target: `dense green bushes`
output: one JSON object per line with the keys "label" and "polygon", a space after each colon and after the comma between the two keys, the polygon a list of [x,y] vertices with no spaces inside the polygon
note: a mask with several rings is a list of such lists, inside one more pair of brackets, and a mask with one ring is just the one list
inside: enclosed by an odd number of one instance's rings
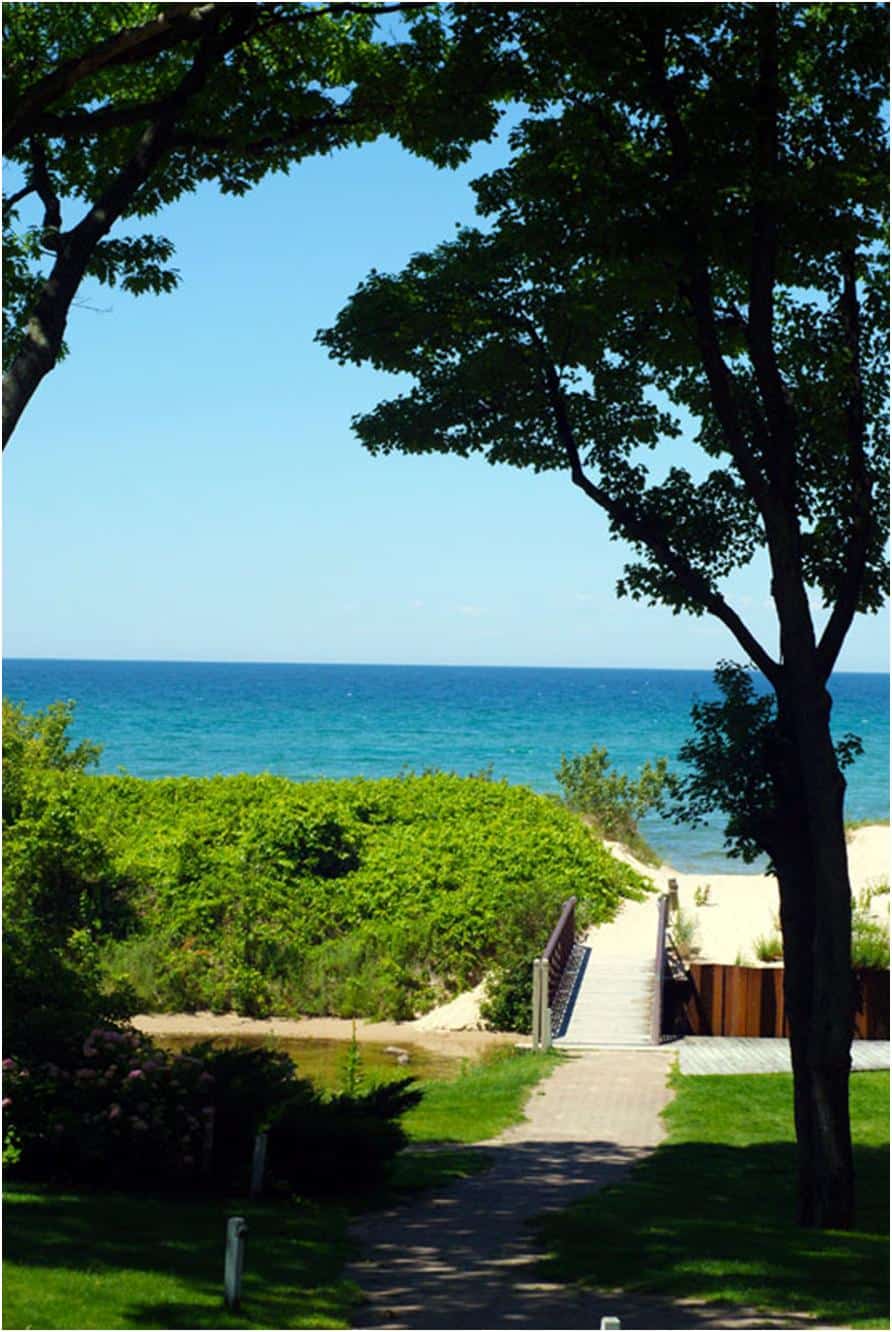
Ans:
{"label": "dense green bushes", "polygon": [[3,1050],[50,1060],[64,1056],[83,1041],[83,1033],[98,1023],[112,1021],[133,1011],[134,996],[127,987],[110,985],[100,962],[103,940],[134,926],[127,890],[102,838],[83,816],[84,769],[98,757],[99,747],[84,742],[72,748],[68,736],[73,707],[59,703],[29,717],[21,707],[3,700],[3,971],[4,975]]}
{"label": "dense green bushes", "polygon": [[110,974],[131,982],[144,1002],[163,1009],[204,1006],[261,1014],[271,1011],[406,1018],[474,983],[491,967],[512,964],[519,949],[527,961],[547,937],[564,899],[577,894],[583,919],[604,919],[635,882],[566,811],[524,789],[479,779],[440,774],[383,780],[298,783],[266,776],[144,782],[127,778],[90,779],[83,794],[85,816],[108,848],[120,875],[137,885],[130,897],[140,925],[107,953]]}
{"label": "dense green bushes", "polygon": [[[24,743],[9,754],[16,802],[4,839],[8,921],[17,938],[49,942],[70,963],[79,949],[103,970],[106,1009],[94,1019],[110,1018],[129,999],[141,1008],[171,1010],[207,1007],[258,1015],[303,1013],[409,1018],[492,973],[496,995],[493,1018],[503,1024],[519,1005],[498,1003],[499,986],[517,990],[516,978],[547,938],[565,898],[577,895],[580,924],[610,917],[623,894],[639,889],[634,872],[615,862],[579,820],[555,802],[504,783],[439,773],[378,780],[295,782],[270,776],[160,779],[94,776],[63,762],[66,746],[54,746],[51,764]],[[26,1006],[17,1001],[15,982],[7,1034],[15,1054]]]}
{"label": "dense green bushes", "polygon": [[160,1050],[135,1031],[95,1028],[62,1063],[4,1059],[4,1123],[7,1163],[14,1177],[85,1188],[204,1190],[243,1194],[248,1191],[255,1138],[260,1131],[268,1135],[265,1182],[267,1192],[313,1196],[360,1192],[377,1186],[407,1138],[400,1124],[402,1114],[422,1099],[409,1078],[365,1091],[325,1095],[297,1074],[287,1054],[263,1049],[214,1049],[209,1043],[176,1055]]}

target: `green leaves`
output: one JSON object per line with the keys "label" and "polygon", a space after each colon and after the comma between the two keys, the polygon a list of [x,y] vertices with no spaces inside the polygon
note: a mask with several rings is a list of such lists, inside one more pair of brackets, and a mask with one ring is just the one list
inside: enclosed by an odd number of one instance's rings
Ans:
{"label": "green leaves", "polygon": [[[839,620],[879,606],[886,583],[886,299],[886,146],[882,108],[886,83],[886,16],[878,6],[766,7],[765,6],[522,6],[508,13],[511,52],[524,62],[517,94],[532,111],[511,131],[511,161],[473,183],[486,229],[467,229],[392,275],[371,274],[319,339],[334,357],[412,376],[412,388],[353,419],[354,430],[369,452],[483,454],[489,460],[537,470],[563,469],[607,515],[610,531],[636,551],[617,590],[695,614],[716,613],[764,670],[771,659],[720,597],[722,582],[771,542],[778,563],[794,532],[798,562],[788,572],[840,608]],[[777,87],[764,71],[764,42],[777,17]],[[689,445],[695,442],[715,465],[705,476]],[[827,657],[839,651],[836,626]],[[847,291],[846,264],[857,276]]]}
{"label": "green leaves", "polygon": [[[65,940],[70,929],[86,926],[104,950],[108,977],[131,984],[146,1006],[234,1008],[246,1013],[303,1012],[405,1018],[473,984],[494,967],[530,957],[546,940],[565,898],[578,895],[580,921],[605,919],[639,882],[632,871],[612,860],[580,821],[550,799],[482,777],[466,778],[440,773],[379,780],[297,783],[267,776],[147,781],[126,777],[87,777],[76,768],[39,768],[5,838],[8,913],[15,925]],[[68,753],[53,730],[55,761],[89,758],[87,747]],[[19,718],[19,731],[47,730],[46,718]],[[63,735],[71,711],[59,707],[48,714]]]}

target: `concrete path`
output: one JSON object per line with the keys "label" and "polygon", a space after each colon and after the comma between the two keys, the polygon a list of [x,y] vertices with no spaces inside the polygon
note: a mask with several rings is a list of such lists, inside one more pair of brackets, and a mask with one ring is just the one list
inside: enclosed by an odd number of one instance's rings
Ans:
{"label": "concrete path", "polygon": [[576,1049],[645,1047],[651,1044],[650,1026],[654,989],[654,978],[658,917],[658,898],[654,894],[643,901],[626,901],[612,922],[590,929],[583,938],[584,956],[577,984],[564,1024],[554,1041],[556,1048]]}
{"label": "concrete path", "polygon": [[[689,1036],[664,1048],[678,1051],[680,1072],[691,1075],[791,1072],[789,1042],[784,1038],[696,1037]],[[857,1040],[852,1043],[852,1067],[855,1072],[890,1068],[890,1045],[889,1041]]]}
{"label": "concrete path", "polygon": [[659,1113],[670,1097],[665,1082],[676,1052],[654,1047],[646,1051],[603,1051],[581,1054],[563,1063],[531,1096],[525,1121],[480,1147],[493,1162],[489,1171],[429,1193],[423,1199],[362,1217],[353,1230],[362,1254],[347,1272],[368,1297],[353,1319],[356,1327],[447,1329],[598,1329],[603,1315],[620,1317],[623,1329],[778,1327],[815,1326],[807,1320],[774,1321],[742,1310],[607,1294],[540,1280],[536,1270],[540,1255],[526,1222],[540,1212],[562,1208],[621,1178],[631,1165],[650,1152],[664,1135]]}

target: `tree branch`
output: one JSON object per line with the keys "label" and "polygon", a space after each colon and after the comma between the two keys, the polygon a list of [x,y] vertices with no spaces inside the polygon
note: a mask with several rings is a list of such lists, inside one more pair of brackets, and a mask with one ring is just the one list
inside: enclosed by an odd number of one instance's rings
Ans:
{"label": "tree branch", "polygon": [[[217,13],[237,10],[244,5],[207,3],[202,5],[173,4],[157,19],[138,28],[125,29],[80,56],[72,58],[17,98],[7,98],[2,152],[7,155],[31,134],[42,133],[61,138],[81,137],[107,129],[136,125],[156,114],[162,105],[161,100],[54,115],[47,110],[52,103],[82,80],[109,66],[140,62],[205,31]],[[425,8],[424,2],[372,5],[344,3],[325,6],[287,6],[269,16],[260,8],[255,14],[257,35],[264,35],[276,27],[348,13],[370,14],[374,17]]]}
{"label": "tree branch", "polygon": [[[802,574],[801,533],[792,484],[779,484],[775,449],[783,444],[792,451],[792,438],[776,443],[772,430],[762,423],[759,412],[753,412],[750,427],[758,452],[749,444],[735,400],[735,379],[721,352],[706,247],[696,202],[690,203],[683,252],[687,277],[680,287],[693,313],[696,339],[710,391],[710,397],[732,459],[763,520],[772,570],[772,584],[783,640],[789,646],[806,642],[814,645],[814,631]],[[691,145],[666,74],[665,28],[659,16],[645,25],[645,47],[656,99],[665,119],[673,164],[680,179],[688,183],[687,198],[697,201],[697,185],[691,169]],[[758,152],[776,158],[776,93],[770,86],[778,81],[770,22],[762,18],[763,31],[760,48],[762,92],[766,107]],[[773,366],[773,345],[770,338],[775,244],[770,227],[759,243],[755,317],[768,320],[768,355]],[[769,211],[758,219],[761,226],[771,223],[772,215]],[[793,421],[783,418],[790,428]]]}
{"label": "tree branch", "polygon": [[[686,276],[680,284],[680,292],[692,310],[696,339],[709,386],[711,399],[733,461],[767,523],[770,503],[765,479],[759,470],[743,429],[733,392],[734,378],[722,355],[703,236],[696,202],[691,202],[688,212],[683,248]],[[690,143],[666,75],[665,27],[660,17],[655,22],[647,21],[644,31],[644,44],[655,97],[665,122],[676,180],[687,185],[687,198],[697,199],[697,190],[692,178]]]}
{"label": "tree branch", "polygon": [[21,189],[3,199],[3,211],[5,215],[19,202],[30,194],[35,192],[35,188],[30,179]]}
{"label": "tree branch", "polygon": [[41,246],[49,252],[57,252],[60,245],[60,235],[62,226],[61,205],[52,183],[47,166],[43,145],[35,139],[31,144],[31,157],[32,165],[31,180],[33,188],[43,204],[44,214],[41,237]]}
{"label": "tree branch", "polygon": [[[17,97],[8,97],[4,110],[3,153],[8,154],[33,132],[35,119],[58,98],[84,79],[106,67],[140,61],[203,31],[220,10],[237,9],[237,5],[202,4],[171,4],[155,19],[139,27],[123,29],[85,52],[64,62]],[[9,78],[15,74],[14,68],[9,71]]]}
{"label": "tree branch", "polygon": [[144,132],[131,157],[77,226],[61,236],[56,261],[36,302],[22,347],[3,381],[3,447],[8,443],[25,407],[44,376],[53,368],[62,344],[68,312],[94,250],[170,147],[178,116],[191,98],[203,87],[213,67],[249,31],[256,19],[254,6],[236,5],[229,26],[223,31],[223,6],[202,38],[190,69],[164,104],[161,114]]}
{"label": "tree branch", "polygon": [[855,252],[849,249],[842,257],[842,291],[840,305],[844,338],[849,360],[849,388],[845,407],[847,450],[848,491],[851,508],[851,532],[843,557],[843,569],[836,602],[818,645],[818,664],[824,681],[829,678],[857,609],[870,546],[871,532],[872,495],[865,454],[865,416],[860,351],[860,315],[856,281]]}
{"label": "tree branch", "polygon": [[779,680],[782,668],[770,656],[732,608],[701,573],[683,556],[673,549],[664,533],[653,520],[633,511],[631,506],[594,483],[585,473],[572,427],[567,414],[558,373],[536,336],[540,352],[547,391],[559,437],[566,453],[573,483],[606,512],[624,537],[645,545],[663,569],[672,574],[687,594],[704,609],[724,623],[750,658],[772,684]]}
{"label": "tree branch", "polygon": [[162,109],[164,104],[161,99],[148,102],[127,103],[119,106],[111,105],[100,107],[92,111],[83,111],[60,115],[46,113],[34,118],[31,134],[40,134],[52,139],[57,138],[67,139],[84,137],[110,129],[133,126],[155,117]]}
{"label": "tree branch", "polygon": [[[342,114],[341,109],[336,107],[329,114],[288,122],[287,128],[252,140],[235,142],[230,134],[213,135],[185,130],[176,132],[172,141],[172,148],[193,148],[224,153],[231,152],[240,155],[250,154],[259,155],[280,148],[292,146],[311,133],[328,129],[348,129],[361,123],[360,118]],[[392,103],[373,108],[376,115],[386,114],[392,107]]]}
{"label": "tree branch", "polygon": [[789,508],[795,509],[795,455],[793,445],[795,422],[791,405],[776,359],[774,347],[774,290],[777,254],[777,202],[779,93],[778,76],[778,19],[776,3],[756,5],[753,19],[757,30],[759,70],[755,96],[754,117],[755,136],[752,191],[749,303],[746,333],[748,346],[773,446],[763,453],[763,462]]}

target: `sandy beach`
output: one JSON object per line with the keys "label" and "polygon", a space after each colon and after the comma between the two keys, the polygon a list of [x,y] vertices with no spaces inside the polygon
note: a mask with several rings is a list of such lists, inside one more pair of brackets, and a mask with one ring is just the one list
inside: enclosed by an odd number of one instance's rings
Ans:
{"label": "sandy beach", "polygon": [[[777,879],[773,876],[753,873],[683,874],[664,864],[657,869],[641,864],[618,844],[608,844],[613,855],[632,865],[661,892],[667,892],[669,879],[674,879],[678,885],[680,907],[686,914],[695,918],[699,948],[698,960],[733,964],[738,958],[749,964],[756,964],[754,941],[759,937],[779,932],[777,920],[779,907]],[[866,889],[889,880],[890,830],[888,825],[869,825],[851,831],[849,843],[849,867],[852,890],[856,897]],[[889,923],[889,897],[887,893],[873,898],[871,910],[876,919]],[[706,894],[706,905],[698,905],[696,898]]]}
{"label": "sandy beach", "polygon": [[[732,963],[739,959],[755,965],[754,940],[777,931],[778,887],[774,876],[749,873],[681,874],[665,863],[658,868],[643,865],[618,844],[607,843],[612,854],[635,868],[661,892],[667,891],[670,878],[677,881],[681,909],[696,918],[699,960]],[[499,1044],[512,1044],[517,1038],[514,1034],[482,1031],[478,1010],[484,987],[479,986],[435,1010],[408,1022],[358,1022],[355,1029],[359,1041],[389,1045],[416,1045],[435,1052],[470,1057]],[[353,1028],[352,1020],[335,1018],[286,1018],[254,1019],[232,1014],[197,1013],[139,1014],[132,1019],[138,1029],[153,1037],[192,1037],[196,1040],[217,1036],[274,1036],[292,1039],[350,1039]],[[886,825],[870,825],[852,831],[849,842],[849,869],[854,894],[889,880],[890,828]],[[889,893],[874,898],[870,909],[877,918],[889,924]],[[641,925],[650,932],[653,927],[648,917]],[[702,899],[707,888],[705,905],[698,905],[694,895]]]}
{"label": "sandy beach", "polygon": [[[499,1045],[511,1045],[518,1039],[517,1034],[479,1030],[479,1012],[477,994],[473,991],[414,1021],[400,1022],[356,1022],[356,1035],[359,1042],[405,1047],[417,1046],[434,1053],[471,1058]],[[154,1038],[183,1037],[198,1041],[218,1036],[278,1037],[288,1039],[351,1040],[353,1029],[352,1020],[332,1017],[251,1019],[234,1013],[217,1014],[205,1011],[192,1013],[136,1014],[131,1021],[137,1029]]]}

